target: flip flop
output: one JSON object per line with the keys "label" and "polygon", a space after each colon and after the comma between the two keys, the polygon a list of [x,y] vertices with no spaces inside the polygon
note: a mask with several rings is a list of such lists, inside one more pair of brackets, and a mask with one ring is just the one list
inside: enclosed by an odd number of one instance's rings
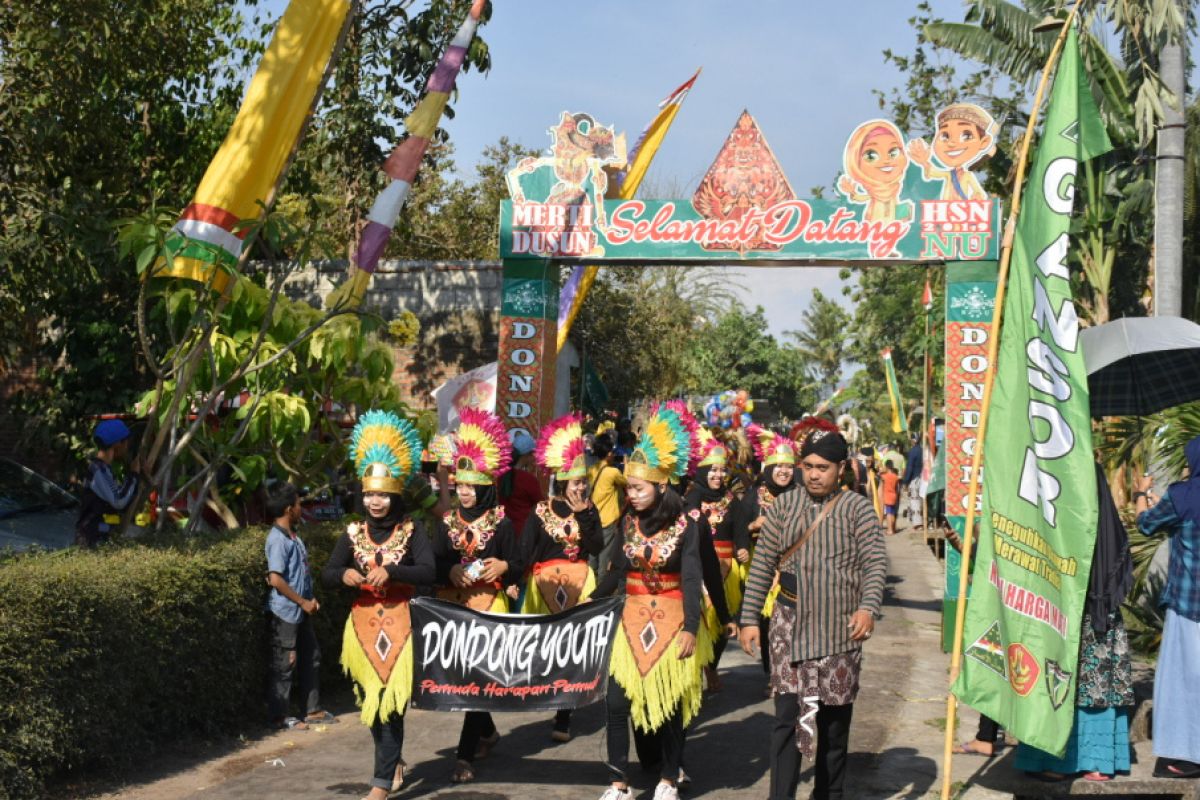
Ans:
{"label": "flip flop", "polygon": [[988,753],[982,752],[971,747],[975,740],[971,740],[962,743],[955,747],[953,751],[955,754],[970,755],[986,758],[992,758],[996,756],[1002,748],[993,743],[993,753]]}
{"label": "flip flop", "polygon": [[275,726],[278,730],[299,731],[308,731],[308,725],[302,720],[296,717],[287,717],[281,721],[277,722]]}
{"label": "flip flop", "polygon": [[340,721],[331,713],[327,711],[321,711],[314,714],[307,715],[303,720],[307,725],[320,724],[334,724]]}

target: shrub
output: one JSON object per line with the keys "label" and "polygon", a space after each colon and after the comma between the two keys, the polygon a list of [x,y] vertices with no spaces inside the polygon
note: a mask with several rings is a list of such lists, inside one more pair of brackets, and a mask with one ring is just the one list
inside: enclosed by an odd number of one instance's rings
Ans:
{"label": "shrub", "polygon": [[[0,774],[0,797],[40,797],[47,779],[61,773],[99,765],[121,768],[143,760],[162,745],[190,736],[212,735],[264,721],[267,653],[265,595],[264,527],[202,540],[170,540],[114,546],[95,551],[68,551],[19,557],[0,564]],[[301,534],[307,546],[322,608],[314,620],[323,653],[322,686],[324,693],[336,689],[342,627],[348,610],[349,592],[324,593],[318,578],[342,525],[306,526]]]}

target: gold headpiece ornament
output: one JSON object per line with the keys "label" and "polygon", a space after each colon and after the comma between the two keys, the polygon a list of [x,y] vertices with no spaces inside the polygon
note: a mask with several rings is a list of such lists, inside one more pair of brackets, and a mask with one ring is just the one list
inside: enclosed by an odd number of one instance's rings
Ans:
{"label": "gold headpiece ornament", "polygon": [[371,410],[361,417],[351,436],[349,456],[361,481],[363,492],[382,492],[399,495],[407,482],[419,469],[422,450],[420,435],[410,421],[390,412]]}
{"label": "gold headpiece ornament", "polygon": [[707,428],[699,427],[697,435],[700,456],[697,468],[708,466],[726,466],[728,457],[728,451],[724,444],[720,441]]}
{"label": "gold headpiece ornament", "polygon": [[549,423],[542,430],[535,448],[535,457],[538,463],[552,472],[557,480],[563,481],[585,477],[587,473],[586,458],[586,447],[583,437],[581,416],[575,415],[566,415]]}
{"label": "gold headpiece ornament", "polygon": [[460,424],[454,435],[454,461],[456,482],[475,485],[492,485],[498,477],[508,470],[511,463],[511,446],[501,421],[494,414],[472,407],[464,407],[459,411]]}
{"label": "gold headpiece ornament", "polygon": [[626,476],[657,483],[665,483],[681,478],[691,470],[698,455],[696,433],[699,427],[695,419],[682,401],[669,401],[653,411],[633,452],[627,461],[625,472]]}

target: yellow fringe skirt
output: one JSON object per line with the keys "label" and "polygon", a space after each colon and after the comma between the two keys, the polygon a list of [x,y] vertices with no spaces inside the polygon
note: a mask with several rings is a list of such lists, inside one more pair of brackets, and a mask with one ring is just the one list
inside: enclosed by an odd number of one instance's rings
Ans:
{"label": "yellow fringe skirt", "polygon": [[394,591],[380,597],[364,590],[353,604],[344,629],[340,663],[345,673],[354,680],[356,699],[362,710],[360,718],[364,724],[371,725],[377,720],[386,720],[394,715],[404,715],[411,694],[413,671],[411,624],[408,602],[409,591]]}
{"label": "yellow fringe skirt", "polygon": [[534,565],[525,592],[521,613],[542,615],[556,613],[573,607],[589,598],[596,587],[595,574],[586,561],[570,561],[566,559],[555,559]]}
{"label": "yellow fringe skirt", "polygon": [[683,620],[682,599],[665,595],[631,595],[627,596],[619,631],[615,637],[610,664],[610,674],[630,698],[633,724],[643,732],[654,732],[679,709],[685,726],[698,714],[702,699],[702,667],[713,660],[712,638],[706,625],[698,626],[694,655],[682,660],[677,657],[676,647]]}

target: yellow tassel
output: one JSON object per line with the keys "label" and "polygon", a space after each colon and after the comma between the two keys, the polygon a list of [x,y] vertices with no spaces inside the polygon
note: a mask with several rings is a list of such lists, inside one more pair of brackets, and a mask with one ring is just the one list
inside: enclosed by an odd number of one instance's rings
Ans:
{"label": "yellow tassel", "polygon": [[[537,587],[535,578],[531,575],[527,583],[523,604],[520,613],[529,614],[543,615],[552,613]],[[590,597],[596,586],[595,572],[589,567],[587,575],[579,601],[581,603]]]}
{"label": "yellow tassel", "polygon": [[724,588],[727,606],[731,617],[736,619],[743,599],[742,580],[740,574],[739,565],[735,563],[724,580]]}
{"label": "yellow tassel", "polygon": [[390,675],[386,687],[381,681],[369,659],[362,649],[354,630],[352,620],[348,618],[344,631],[341,658],[340,662],[345,673],[354,680],[356,697],[362,709],[360,718],[364,725],[372,725],[377,719],[386,720],[394,714],[403,715],[411,696],[413,673],[413,635],[409,636]]}
{"label": "yellow tassel", "polygon": [[776,599],[779,593],[779,587],[777,583],[769,592],[764,603],[761,616],[769,619],[772,615]]}
{"label": "yellow tassel", "polygon": [[681,709],[685,727],[699,712],[702,699],[702,666],[711,662],[713,658],[712,641],[705,625],[698,628],[695,652],[691,657],[681,660],[677,658],[675,648],[669,646],[648,674],[644,678],[638,668],[623,627],[617,631],[610,661],[610,673],[630,698],[634,725],[645,732],[652,732],[661,727],[677,708]]}

